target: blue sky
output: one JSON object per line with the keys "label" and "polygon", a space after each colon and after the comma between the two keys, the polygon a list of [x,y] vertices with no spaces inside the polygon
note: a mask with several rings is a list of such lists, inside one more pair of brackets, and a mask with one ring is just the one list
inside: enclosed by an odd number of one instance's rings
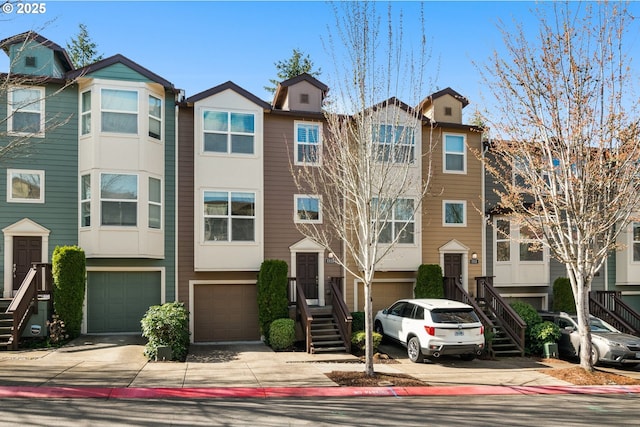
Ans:
{"label": "blue sky", "polygon": [[[172,82],[189,96],[230,80],[261,98],[270,101],[271,95],[263,89],[276,74],[275,62],[289,58],[294,47],[304,51],[323,72],[319,79],[329,85],[333,67],[323,43],[335,21],[330,6],[323,1],[95,1],[45,1],[46,11],[43,15],[5,14],[0,14],[0,39],[32,29],[63,47],[78,33],[79,23],[87,25],[92,39],[105,57],[120,53]],[[482,101],[482,82],[474,62],[483,63],[494,50],[501,51],[502,39],[496,24],[501,20],[506,23],[521,22],[535,30],[535,21],[530,11],[536,4],[528,1],[426,1],[425,8],[427,25],[426,34],[432,50],[428,74],[434,84],[424,90],[430,93],[449,86],[469,98],[471,104],[466,110],[468,115]],[[405,16],[405,42],[414,43],[419,34],[417,30],[419,4],[415,2],[392,1],[393,11],[402,10]],[[631,50],[640,51],[639,35],[631,39]],[[0,55],[0,71],[9,68],[6,56]],[[632,3],[632,8],[640,12],[640,4]],[[379,7],[386,8],[387,2],[380,2]]]}

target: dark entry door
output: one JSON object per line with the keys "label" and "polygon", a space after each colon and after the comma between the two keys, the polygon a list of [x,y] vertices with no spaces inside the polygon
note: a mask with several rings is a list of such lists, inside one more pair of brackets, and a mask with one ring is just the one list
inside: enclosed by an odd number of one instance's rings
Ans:
{"label": "dark entry door", "polygon": [[318,300],[318,253],[297,253],[296,258],[296,280],[301,286],[305,294],[307,300]]}
{"label": "dark entry door", "polygon": [[462,254],[444,254],[444,277],[453,277],[457,278],[462,279]]}
{"label": "dark entry door", "polygon": [[13,241],[14,246],[13,251],[14,274],[13,277],[13,290],[17,290],[20,286],[30,268],[32,262],[41,262],[42,258],[42,241],[40,237],[14,236]]}

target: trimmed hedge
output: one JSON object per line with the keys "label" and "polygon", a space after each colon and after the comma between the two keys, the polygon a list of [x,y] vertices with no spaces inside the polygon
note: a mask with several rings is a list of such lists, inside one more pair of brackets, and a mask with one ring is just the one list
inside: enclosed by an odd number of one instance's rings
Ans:
{"label": "trimmed hedge", "polygon": [[441,267],[436,264],[424,264],[419,266],[416,281],[416,285],[414,289],[415,298],[444,298],[444,293],[443,276]]}
{"label": "trimmed hedge", "polygon": [[288,308],[287,288],[288,280],[288,267],[286,262],[279,260],[265,260],[262,264],[258,275],[257,290],[258,319],[261,333],[264,337],[267,344],[270,344],[269,335],[271,323],[277,319],[289,317]]}
{"label": "trimmed hedge", "polygon": [[83,316],[83,305],[85,293],[86,269],[86,259],[84,251],[77,246],[57,246],[52,255],[52,263],[54,310],[57,315],[59,320],[65,325],[66,331],[70,338],[74,338],[80,335]]}
{"label": "trimmed hedge", "polygon": [[536,354],[536,344],[532,338],[531,334],[534,327],[542,322],[542,318],[531,304],[521,301],[515,301],[509,304],[526,324],[525,337],[525,353],[530,354]]}
{"label": "trimmed hedge", "polygon": [[288,318],[280,318],[271,322],[269,331],[270,345],[275,351],[284,350],[292,348],[295,342],[295,320]]}
{"label": "trimmed hedge", "polygon": [[575,301],[569,278],[559,277],[554,281],[553,288],[553,311],[560,311],[572,314],[576,314],[576,310]]}
{"label": "trimmed hedge", "polygon": [[363,312],[353,312],[351,313],[352,319],[352,332],[363,331],[365,330],[365,313]]}
{"label": "trimmed hedge", "polygon": [[171,348],[172,355],[170,359],[175,360],[184,361],[188,352],[189,342],[189,324],[188,313],[183,303],[177,302],[172,302],[161,305],[151,306],[141,320],[142,336],[147,338],[148,342],[145,347],[144,354],[151,360],[156,358],[158,354],[158,347],[163,346],[167,346]]}
{"label": "trimmed hedge", "polygon": [[[355,349],[361,352],[365,352],[366,342],[366,335],[365,331],[357,331],[352,334],[351,341]],[[382,340],[382,335],[376,332],[373,332],[373,352],[376,353],[380,344]]]}

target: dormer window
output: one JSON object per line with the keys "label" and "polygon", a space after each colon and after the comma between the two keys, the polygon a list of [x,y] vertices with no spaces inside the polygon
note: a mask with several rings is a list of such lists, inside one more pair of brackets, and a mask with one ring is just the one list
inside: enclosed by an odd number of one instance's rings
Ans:
{"label": "dormer window", "polygon": [[444,110],[444,115],[447,116],[452,116],[452,108],[450,107],[445,107]]}
{"label": "dormer window", "polygon": [[300,95],[300,103],[303,104],[309,104],[309,94],[307,93],[303,93],[301,94]]}
{"label": "dormer window", "polygon": [[25,66],[28,67],[35,68],[36,66],[36,57],[32,56],[27,56],[25,59]]}

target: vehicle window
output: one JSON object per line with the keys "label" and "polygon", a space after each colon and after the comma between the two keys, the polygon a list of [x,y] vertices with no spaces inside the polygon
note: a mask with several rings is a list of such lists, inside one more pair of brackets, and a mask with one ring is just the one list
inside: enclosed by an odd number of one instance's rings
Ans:
{"label": "vehicle window", "polygon": [[592,332],[612,332],[615,331],[600,319],[596,318],[591,318],[590,321],[590,328]]}
{"label": "vehicle window", "polygon": [[436,309],[432,311],[432,318],[435,323],[471,323],[480,322],[475,312],[471,309]]}
{"label": "vehicle window", "polygon": [[412,313],[415,306],[413,306],[415,305],[410,303],[405,306],[402,313],[402,317],[408,318],[412,318]]}
{"label": "vehicle window", "polygon": [[395,304],[389,309],[389,313],[393,315],[400,316],[401,316],[404,308],[407,304],[406,302],[400,302]]}
{"label": "vehicle window", "polygon": [[420,306],[416,306],[416,308],[413,314],[413,318],[416,319],[420,320],[424,320],[424,308]]}
{"label": "vehicle window", "polygon": [[573,323],[570,321],[565,319],[559,318],[557,322],[559,328],[563,329],[567,327],[574,327]]}

